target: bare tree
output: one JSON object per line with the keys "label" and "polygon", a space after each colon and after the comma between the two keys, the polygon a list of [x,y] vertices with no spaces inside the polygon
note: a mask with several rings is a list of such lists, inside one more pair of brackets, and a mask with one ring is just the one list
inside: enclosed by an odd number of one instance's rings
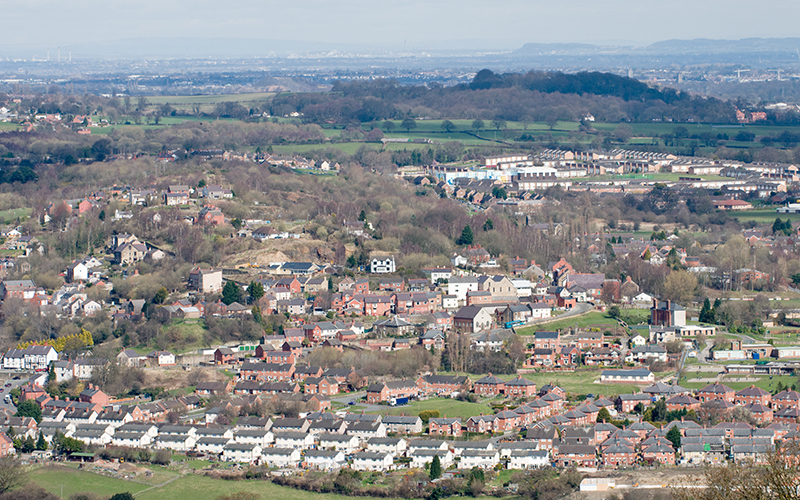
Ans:
{"label": "bare tree", "polygon": [[0,459],[0,494],[5,493],[25,483],[26,475],[25,470],[20,461],[12,457],[5,457]]}

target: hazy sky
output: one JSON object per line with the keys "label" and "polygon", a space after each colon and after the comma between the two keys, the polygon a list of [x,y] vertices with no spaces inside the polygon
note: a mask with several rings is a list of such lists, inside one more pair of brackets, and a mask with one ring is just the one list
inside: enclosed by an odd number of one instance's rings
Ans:
{"label": "hazy sky", "polygon": [[516,48],[527,42],[568,42],[601,43],[625,41],[640,44],[675,38],[705,38],[790,37],[799,36],[800,2],[793,0],[461,0],[303,0],[296,1],[246,0],[0,0],[3,16],[3,45],[21,47],[50,47],[135,37],[230,37],[379,45],[402,48],[405,40],[409,48],[436,48],[438,42],[458,40],[483,41],[493,48]]}

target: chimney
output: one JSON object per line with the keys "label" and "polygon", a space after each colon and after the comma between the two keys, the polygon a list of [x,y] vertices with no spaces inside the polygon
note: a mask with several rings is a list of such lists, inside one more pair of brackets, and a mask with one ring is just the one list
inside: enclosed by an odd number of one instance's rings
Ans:
{"label": "chimney", "polygon": [[669,311],[671,306],[671,302],[670,300],[666,300],[666,310],[668,310]]}

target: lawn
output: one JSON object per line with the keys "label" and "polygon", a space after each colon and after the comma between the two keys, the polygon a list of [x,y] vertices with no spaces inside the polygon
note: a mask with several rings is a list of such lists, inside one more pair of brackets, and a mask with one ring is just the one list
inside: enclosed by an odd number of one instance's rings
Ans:
{"label": "lawn", "polygon": [[39,468],[29,474],[30,480],[58,496],[63,485],[63,499],[80,492],[91,492],[101,497],[108,497],[116,493],[129,491],[135,495],[137,499],[182,500],[189,498],[200,500],[213,500],[221,496],[241,491],[256,493],[262,499],[280,498],[287,500],[329,500],[345,498],[338,495],[314,493],[278,486],[266,481],[228,481],[197,475],[192,475],[181,477],[161,487],[157,487],[142,493],[149,486],[55,465]]}
{"label": "lawn", "polygon": [[257,494],[259,499],[267,500],[275,498],[285,500],[329,500],[346,498],[339,495],[314,493],[275,485],[270,482],[257,480],[249,481],[227,481],[196,475],[182,477],[163,487],[151,490],[136,496],[140,500],[184,500],[188,499],[205,500],[212,500],[221,496],[243,491]]}
{"label": "lawn", "polygon": [[515,330],[520,335],[533,335],[538,331],[553,331],[566,330],[572,328],[597,328],[602,331],[607,329],[613,331],[616,325],[618,325],[617,321],[604,313],[593,311],[586,314],[561,320],[557,319],[553,321]]}
{"label": "lawn", "polygon": [[116,493],[128,491],[134,494],[149,487],[144,484],[108,477],[98,474],[86,472],[67,467],[56,465],[48,465],[31,471],[28,475],[30,481],[41,486],[48,491],[56,495],[60,495],[63,484],[63,498],[68,498],[75,493],[86,492],[91,492],[100,496],[108,497]]}
{"label": "lawn", "polygon": [[1,211],[0,212],[0,221],[5,222],[11,222],[19,218],[22,220],[29,218],[32,212],[32,208],[17,208]]}
{"label": "lawn", "polygon": [[439,410],[441,415],[449,417],[466,419],[472,416],[483,414],[491,414],[495,412],[486,404],[465,402],[447,398],[432,398],[424,401],[416,401],[404,406],[396,407],[391,407],[387,414],[394,415],[417,415],[421,412],[427,410]]}
{"label": "lawn", "polygon": [[[756,377],[758,381],[738,381],[738,379],[744,379],[746,376],[738,374],[729,374],[724,376],[721,383],[737,391],[753,385],[773,393],[779,381],[785,386],[790,387],[798,383],[798,378],[791,376],[768,376]],[[692,382],[695,376],[694,372],[690,372],[685,380],[680,380],[680,385],[688,389],[701,389],[711,382]],[[709,378],[715,375],[711,373],[700,374],[701,377]],[[749,379],[753,376],[747,376]]]}
{"label": "lawn", "polygon": [[537,389],[547,384],[554,384],[562,388],[569,393],[580,394],[598,394],[606,396],[637,392],[643,387],[625,384],[604,384],[594,383],[599,379],[602,369],[578,370],[574,372],[550,372],[526,373],[522,376],[537,383]]}
{"label": "lawn", "polygon": [[759,224],[772,224],[776,218],[780,218],[784,220],[788,218],[793,222],[800,221],[800,214],[780,214],[775,211],[775,209],[763,209],[759,210],[752,210],[729,214],[731,217],[737,219],[740,223],[745,223],[749,221],[754,221]]}

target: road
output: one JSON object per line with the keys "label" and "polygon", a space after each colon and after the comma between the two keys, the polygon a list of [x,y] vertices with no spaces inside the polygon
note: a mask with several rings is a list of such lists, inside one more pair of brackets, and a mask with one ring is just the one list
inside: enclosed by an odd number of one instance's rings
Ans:
{"label": "road", "polygon": [[[0,411],[3,411],[12,413],[16,413],[17,409],[11,401],[6,401],[5,396],[12,390],[19,387],[25,383],[30,376],[30,374],[19,372],[5,372],[0,375],[0,381],[2,381],[2,392],[0,392]],[[5,384],[11,384],[11,387],[5,387]],[[19,377],[19,379],[14,380],[15,375]]]}

